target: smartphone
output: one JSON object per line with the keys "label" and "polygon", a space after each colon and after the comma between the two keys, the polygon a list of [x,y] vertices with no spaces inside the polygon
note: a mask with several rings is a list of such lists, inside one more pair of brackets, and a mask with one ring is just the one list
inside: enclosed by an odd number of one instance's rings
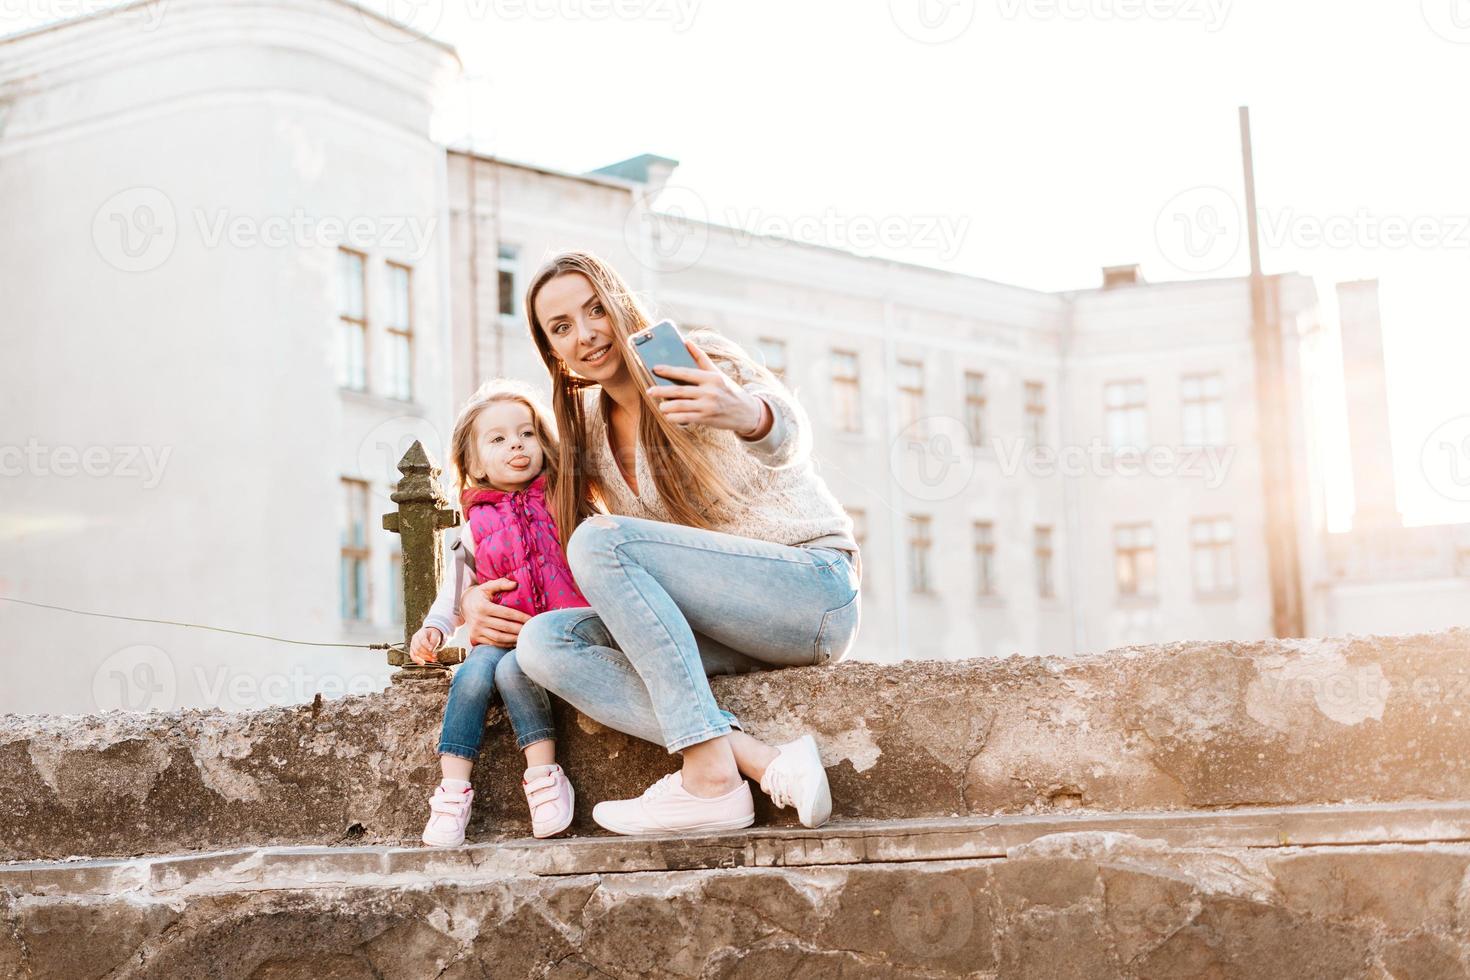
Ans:
{"label": "smartphone", "polygon": [[673,321],[666,319],[649,328],[629,337],[634,351],[649,370],[656,383],[663,385],[684,385],[692,382],[678,381],[653,373],[652,368],[661,365],[680,367],[697,368],[695,361],[688,351],[683,338]]}

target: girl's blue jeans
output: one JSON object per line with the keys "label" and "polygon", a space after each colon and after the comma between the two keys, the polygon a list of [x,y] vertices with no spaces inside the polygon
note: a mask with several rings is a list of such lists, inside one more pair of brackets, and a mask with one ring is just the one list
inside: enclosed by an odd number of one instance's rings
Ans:
{"label": "girl's blue jeans", "polygon": [[860,623],[859,582],[847,554],[836,549],[795,547],[674,524],[620,516],[597,515],[580,524],[570,539],[566,558],[590,607],[543,612],[522,625],[515,655],[524,674],[602,724],[676,751],[729,733],[739,722],[716,705],[707,676],[824,663],[843,656],[854,642]]}
{"label": "girl's blue jeans", "polygon": [[519,668],[514,651],[488,645],[481,645],[473,648],[463,663],[454,670],[445,712],[438,752],[473,760],[478,757],[492,694],[498,689],[520,749],[535,742],[554,737],[554,727],[548,695],[544,689],[530,680]]}

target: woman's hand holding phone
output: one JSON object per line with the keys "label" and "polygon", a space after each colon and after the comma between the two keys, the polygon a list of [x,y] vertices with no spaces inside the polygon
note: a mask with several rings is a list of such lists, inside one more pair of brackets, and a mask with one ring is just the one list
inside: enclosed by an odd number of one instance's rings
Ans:
{"label": "woman's hand holding phone", "polygon": [[686,340],[685,345],[696,364],[696,368],[656,365],[651,369],[654,374],[683,383],[678,385],[654,385],[647,390],[666,418],[679,425],[700,424],[733,431],[748,439],[759,438],[768,427],[769,408],[763,400],[751,394],[718,368],[703,350]]}

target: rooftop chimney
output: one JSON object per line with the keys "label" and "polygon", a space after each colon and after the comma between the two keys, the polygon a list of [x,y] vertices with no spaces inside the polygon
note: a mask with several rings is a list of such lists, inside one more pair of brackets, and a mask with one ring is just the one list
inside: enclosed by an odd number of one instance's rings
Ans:
{"label": "rooftop chimney", "polygon": [[1397,510],[1377,280],[1365,280],[1338,284],[1337,288],[1355,502],[1353,529],[1402,526],[1402,518]]}
{"label": "rooftop chimney", "polygon": [[1103,267],[1103,289],[1110,289],[1122,286],[1135,285],[1143,282],[1139,264],[1129,264]]}

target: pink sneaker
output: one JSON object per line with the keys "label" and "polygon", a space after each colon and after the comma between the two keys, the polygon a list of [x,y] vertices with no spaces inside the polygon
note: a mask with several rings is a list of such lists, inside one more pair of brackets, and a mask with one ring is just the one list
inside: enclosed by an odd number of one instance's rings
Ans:
{"label": "pink sneaker", "polygon": [[680,771],[663,776],[637,799],[601,802],[594,807],[593,818],[602,827],[615,833],[629,835],[664,833],[723,831],[748,827],[754,822],[753,800],[748,784],[742,779],[739,786],[725,795],[714,798],[696,797],[684,789]]}
{"label": "pink sneaker", "polygon": [[474,791],[469,788],[459,791],[449,789],[442,785],[437,786],[430,802],[431,814],[421,838],[428,845],[450,847],[463,845]]}
{"label": "pink sneaker", "polygon": [[523,777],[522,785],[531,814],[533,834],[535,838],[546,838],[561,833],[570,825],[573,817],[575,795],[574,791],[563,770],[558,764],[529,768]]}

